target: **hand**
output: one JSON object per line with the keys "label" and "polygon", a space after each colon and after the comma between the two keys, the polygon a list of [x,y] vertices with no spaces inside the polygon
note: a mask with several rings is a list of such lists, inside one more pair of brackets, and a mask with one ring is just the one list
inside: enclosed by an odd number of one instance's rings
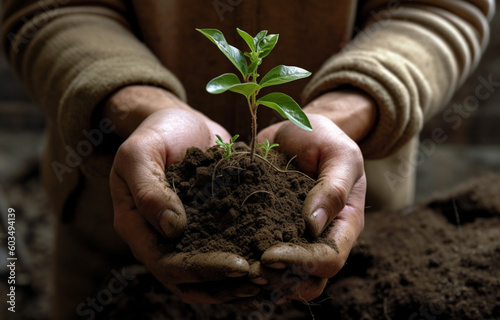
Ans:
{"label": "hand", "polygon": [[180,235],[186,225],[186,215],[181,201],[169,187],[164,171],[168,165],[182,160],[188,147],[195,146],[205,150],[215,144],[215,133],[219,134],[226,141],[230,136],[222,127],[188,106],[171,94],[161,89],[137,86],[128,88],[126,92],[119,92],[105,108],[104,115],[116,123],[117,131],[126,139],[117,152],[110,176],[110,184],[114,210],[114,222],[116,231],[129,246],[135,257],[145,265],[160,282],[180,296],[184,301],[194,303],[216,303],[240,297],[247,297],[258,293],[259,288],[252,284],[234,279],[247,275],[249,267],[248,262],[240,256],[228,253],[210,253],[194,255],[173,252],[173,246],[164,240],[158,241],[161,237],[171,239]]}
{"label": "hand", "polygon": [[[302,213],[309,231],[315,237],[319,236],[335,241],[337,248],[322,243],[305,245],[283,244],[273,246],[263,253],[259,264],[251,266],[249,277],[257,283],[267,283],[262,288],[269,289],[280,289],[283,293],[283,298],[309,301],[320,295],[324,288],[328,279],[336,274],[343,266],[351,249],[364,227],[364,206],[366,187],[362,155],[356,143],[333,122],[332,116],[337,112],[328,108],[328,103],[334,103],[341,93],[336,95],[328,94],[319,98],[305,109],[313,127],[313,132],[305,132],[288,121],[282,122],[265,129],[259,135],[259,142],[268,139],[274,143],[279,143],[280,150],[291,155],[296,155],[300,170],[312,176],[318,177],[318,181],[305,200]],[[362,125],[373,124],[375,114],[368,103],[356,105],[360,111],[357,115],[358,126],[341,112],[342,118],[337,119],[356,140],[362,139],[370,130]],[[347,107],[348,103],[361,100],[346,94],[350,99],[344,99],[342,107]],[[329,115],[329,118],[321,114]]]}

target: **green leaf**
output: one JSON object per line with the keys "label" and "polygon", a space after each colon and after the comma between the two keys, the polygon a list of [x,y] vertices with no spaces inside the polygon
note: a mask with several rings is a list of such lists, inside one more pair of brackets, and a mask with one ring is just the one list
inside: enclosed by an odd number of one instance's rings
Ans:
{"label": "green leaf", "polygon": [[222,138],[217,134],[214,135],[217,137],[217,142],[223,142]]}
{"label": "green leaf", "polygon": [[209,82],[208,83],[206,87],[207,92],[214,94],[219,94],[224,92],[228,90],[233,86],[239,84],[241,84],[240,79],[235,74],[231,73],[227,73],[222,75],[221,75],[213,79]]}
{"label": "green leaf", "polygon": [[245,95],[248,98],[251,94],[260,89],[260,87],[258,84],[251,82],[245,83],[241,83],[239,78],[234,74],[230,73],[226,73],[217,77],[213,79],[207,84],[206,88],[207,92],[214,94],[219,94],[228,91],[227,90]]}
{"label": "green leaf", "polygon": [[234,135],[230,140],[230,143],[233,144],[234,144],[234,143],[236,140],[237,138],[238,140],[239,134]]}
{"label": "green leaf", "polygon": [[220,147],[224,149],[226,144],[218,134],[216,134],[217,140],[216,139],[216,144],[220,146]]}
{"label": "green leaf", "polygon": [[247,98],[248,98],[256,91],[260,89],[260,87],[258,84],[251,82],[247,82],[249,83],[244,83],[232,86],[229,90],[233,92],[239,93],[243,95]]}
{"label": "green leaf", "polygon": [[252,51],[253,53],[255,50],[255,45],[253,37],[246,32],[238,28],[237,27],[237,31],[239,35],[243,38],[249,47]]}
{"label": "green leaf", "polygon": [[285,83],[289,82],[310,76],[311,74],[310,72],[304,69],[298,67],[279,65],[271,70],[261,79],[260,84],[261,87],[266,87]]}
{"label": "green leaf", "polygon": [[268,31],[267,30],[263,30],[259,32],[253,39],[256,50],[254,51],[257,51],[257,46],[260,41],[267,35]]}
{"label": "green leaf", "polygon": [[265,58],[274,48],[278,40],[279,36],[279,34],[272,34],[267,36],[260,40],[256,48],[257,51],[262,51],[259,56],[261,58]]}
{"label": "green leaf", "polygon": [[222,32],[216,29],[195,29],[204,35],[214,43],[225,55],[235,66],[242,74],[246,78],[248,68],[246,59],[243,53],[238,49],[228,44]]}
{"label": "green leaf", "polygon": [[261,104],[266,106],[277,111],[280,115],[289,120],[296,125],[301,128],[307,131],[312,131],[312,127],[307,117],[298,104],[289,96],[285,94],[281,93],[270,93],[259,99],[258,98],[257,104],[260,105]]}

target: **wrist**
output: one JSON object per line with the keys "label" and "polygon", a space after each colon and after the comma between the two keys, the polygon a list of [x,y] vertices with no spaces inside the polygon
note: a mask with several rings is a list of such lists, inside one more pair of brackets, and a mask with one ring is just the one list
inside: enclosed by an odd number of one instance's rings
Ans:
{"label": "wrist", "polygon": [[142,85],[131,85],[123,88],[111,95],[104,104],[101,112],[102,118],[110,119],[116,128],[115,133],[122,138],[126,139],[148,116],[158,111],[171,108],[190,110],[192,109],[172,93],[162,88]]}
{"label": "wrist", "polygon": [[309,103],[303,110],[308,114],[320,114],[325,116],[333,122],[353,140],[358,143],[362,141],[372,130],[375,125],[378,115],[375,101],[369,96],[363,92],[355,89],[349,90],[342,90],[334,91],[323,94]]}

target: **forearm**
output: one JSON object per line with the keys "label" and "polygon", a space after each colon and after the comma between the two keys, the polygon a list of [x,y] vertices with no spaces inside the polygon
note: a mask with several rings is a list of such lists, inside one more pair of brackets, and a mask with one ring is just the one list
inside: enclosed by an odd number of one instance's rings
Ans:
{"label": "forearm", "polygon": [[63,141],[70,146],[74,145],[83,139],[81,131],[89,127],[94,110],[100,105],[113,93],[124,87],[136,84],[153,85],[165,88],[181,97],[185,94],[183,88],[177,80],[137,38],[132,32],[126,19],[126,8],[120,0],[84,1],[67,1],[61,6],[58,1],[44,2],[44,8],[40,8],[39,1],[24,1],[21,5],[15,0],[7,0],[4,5],[4,19],[2,25],[2,33],[7,41],[5,48],[7,57],[38,105],[41,107],[53,125],[59,126]]}
{"label": "forearm", "polygon": [[[49,125],[56,128],[64,145],[75,150],[80,142],[87,139],[84,133],[91,129],[91,121],[96,115],[96,110],[112,95],[122,88],[133,85],[156,86],[167,90],[184,99],[184,89],[175,76],[165,69],[149,49],[139,41],[129,25],[127,18],[131,14],[120,0],[82,1],[64,1],[5,0],[3,4],[2,33],[5,53],[10,63],[38,105],[42,109],[49,121]],[[85,173],[95,172],[100,176],[103,170],[96,170],[106,166],[99,158],[105,157],[108,162],[112,160],[110,150],[96,147],[80,166]],[[120,132],[120,126],[114,126],[116,130]],[[110,153],[100,156],[101,151]]]}
{"label": "forearm", "polygon": [[387,1],[375,0],[366,0],[362,9],[361,18],[365,26],[351,43],[347,44],[342,52],[332,57],[316,74],[305,91],[305,101],[309,102],[326,92],[332,91],[346,85],[358,88],[373,98],[378,110],[378,119],[374,128],[360,145],[366,157],[371,159],[385,157],[397,151],[419,132],[425,121],[443,107],[458,86],[472,70],[477,63],[488,38],[488,20],[494,7],[493,1],[444,1],[436,0],[400,1],[390,6]]}
{"label": "forearm", "polygon": [[152,86],[132,85],[121,89],[112,95],[103,106],[102,110],[95,110],[104,118],[110,119],[112,123],[116,126],[115,133],[122,138],[125,139],[149,116],[154,113],[163,109],[171,109],[194,110],[186,104],[171,92],[164,89]]}
{"label": "forearm", "polygon": [[307,105],[303,110],[308,114],[320,114],[325,116],[335,123],[341,129],[353,140],[358,143],[362,141],[372,130],[377,120],[377,109],[374,100],[366,94],[358,90],[346,90],[338,90],[326,93],[320,96]]}

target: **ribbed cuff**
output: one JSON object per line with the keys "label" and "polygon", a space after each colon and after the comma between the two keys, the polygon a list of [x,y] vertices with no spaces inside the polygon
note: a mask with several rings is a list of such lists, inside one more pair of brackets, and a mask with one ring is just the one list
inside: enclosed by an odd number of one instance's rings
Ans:
{"label": "ribbed cuff", "polygon": [[114,150],[107,152],[102,146],[107,135],[113,134],[114,125],[107,119],[101,119],[95,128],[91,128],[91,118],[94,110],[114,92],[128,85],[149,85],[161,87],[172,92],[182,99],[186,100],[185,92],[181,84],[176,77],[163,67],[159,62],[150,60],[129,58],[127,59],[113,58],[96,62],[79,74],[69,85],[59,104],[58,119],[60,129],[67,151],[79,159],[81,169],[86,175],[107,177],[111,168],[114,156]]}
{"label": "ribbed cuff", "polygon": [[316,75],[304,90],[303,98],[306,104],[320,95],[346,85],[355,87],[372,97],[376,103],[378,111],[378,119],[372,131],[359,145],[366,159],[377,159],[384,158],[394,153],[403,146],[416,134],[420,131],[423,121],[423,117],[419,103],[419,93],[413,77],[415,77],[414,70],[410,67],[402,64],[399,58],[399,64],[395,63],[383,63],[376,56],[360,55],[350,52],[349,56],[345,55],[330,59]]}

